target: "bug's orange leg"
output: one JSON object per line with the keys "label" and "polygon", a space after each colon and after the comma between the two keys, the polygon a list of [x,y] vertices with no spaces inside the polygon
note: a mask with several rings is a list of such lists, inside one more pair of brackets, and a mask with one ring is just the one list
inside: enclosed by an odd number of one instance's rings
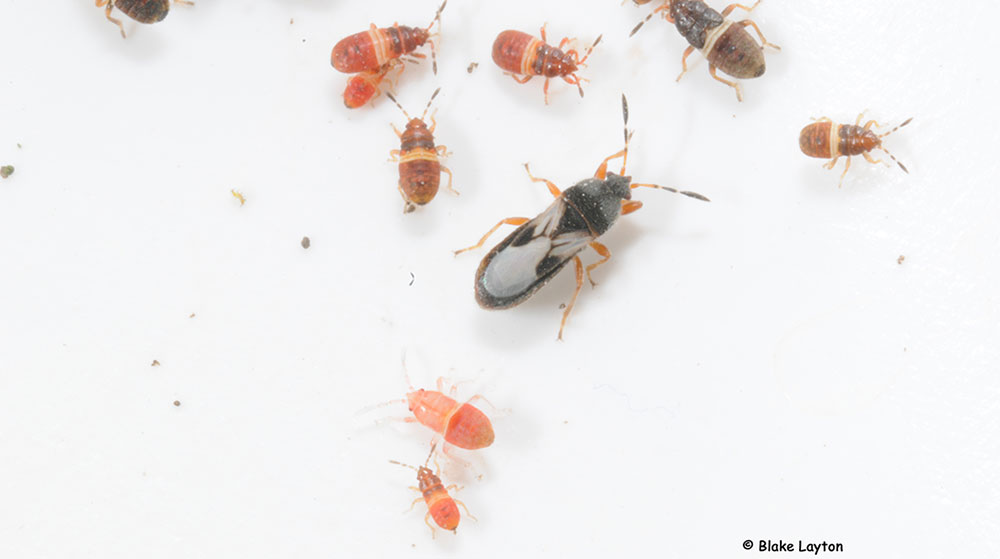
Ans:
{"label": "bug's orange leg", "polygon": [[528,75],[521,77],[515,74],[508,72],[504,72],[513,78],[517,83],[522,84],[526,83],[531,80],[535,76],[531,75]]}
{"label": "bug's orange leg", "polygon": [[846,158],[846,162],[845,167],[843,173],[842,173],[838,184],[838,188],[841,188],[843,180],[847,173],[850,167],[851,161],[851,157],[849,156],[847,157]]}
{"label": "bug's orange leg", "polygon": [[544,23],[543,24],[540,29],[540,34],[541,38],[544,43],[547,43],[546,32],[545,27],[546,29],[547,23],[548,22]]}
{"label": "bug's orange leg", "polygon": [[390,157],[389,162],[398,162],[399,160],[399,156],[401,155],[401,151],[400,150],[392,149],[394,150],[390,150]]}
{"label": "bug's orange leg", "polygon": [[768,46],[780,52],[781,47],[775,44],[768,42],[760,30],[756,23],[751,20],[747,19],[741,21],[737,24],[745,28],[749,26],[753,28],[759,37],[762,43],[762,46]]}
{"label": "bug's orange leg", "polygon": [[761,0],[757,0],[751,7],[747,7],[743,5],[739,4],[732,4],[727,6],[721,13],[724,18],[728,16],[735,8],[739,8],[744,10],[750,12],[754,9],[760,4]]}
{"label": "bug's orange leg", "polygon": [[478,522],[478,520],[475,516],[471,514],[465,504],[461,501],[457,499],[453,499],[454,502],[462,507],[465,512],[466,516],[467,516],[472,520]]}
{"label": "bug's orange leg", "polygon": [[874,164],[884,163],[887,166],[892,166],[888,163],[880,159],[875,159],[867,152],[863,152],[862,155],[869,163]]}
{"label": "bug's orange leg", "polygon": [[555,184],[548,180],[543,178],[538,178],[533,176],[530,171],[529,164],[525,162],[524,166],[528,174],[531,181],[536,182],[542,182],[546,184],[551,194],[556,198],[557,198],[561,195],[561,191]]}
{"label": "bug's orange leg", "polygon": [[443,165],[440,165],[440,170],[448,175],[448,181],[446,187],[449,192],[455,195],[460,195],[460,193],[452,187],[453,177],[452,173],[449,168]]}
{"label": "bug's orange leg", "polygon": [[521,225],[528,222],[530,218],[520,217],[514,217],[510,218],[506,218],[500,221],[485,234],[475,245],[454,251],[455,255],[468,251],[480,248],[492,234],[504,224],[517,225]]}
{"label": "bug's orange leg", "polygon": [[[411,503],[411,507],[405,511],[404,512],[403,514],[407,514],[411,512],[415,508],[416,504],[422,501],[424,501],[424,497],[418,497]],[[419,488],[411,486],[409,489],[415,490],[419,491]]]}
{"label": "bug's orange leg", "polygon": [[397,137],[401,138],[402,134],[394,124],[391,124],[392,129],[393,129],[397,136]]}
{"label": "bug's orange leg", "polygon": [[428,511],[424,518],[425,522],[431,530],[432,534],[432,539],[436,539],[436,531],[434,527],[430,522],[429,520],[431,517],[431,513]]}
{"label": "bug's orange leg", "polygon": [[827,170],[832,170],[838,161],[840,156],[838,155],[839,156],[835,157],[828,162],[824,164],[824,168],[829,169]]}
{"label": "bug's orange leg", "polygon": [[877,120],[870,120],[864,125],[863,129],[869,130],[873,125],[877,128],[882,128],[885,126],[875,121]]}
{"label": "bug's orange leg", "polygon": [[573,308],[578,295],[582,288],[583,282],[583,266],[579,256],[574,256],[576,287],[571,299],[566,308],[563,315],[557,340],[562,340],[563,331],[569,315]]}
{"label": "bug's orange leg", "polygon": [[810,117],[810,119],[816,122],[833,122],[830,118],[823,116],[825,117],[820,117],[818,118],[814,117]]}
{"label": "bug's orange leg", "polygon": [[682,56],[682,72],[678,76],[675,81],[679,81],[688,70],[688,68],[686,64],[686,60],[689,55],[694,51],[694,47],[688,46],[685,50]]}
{"label": "bug's orange leg", "polygon": [[550,80],[549,78],[545,78],[545,81],[543,89],[544,99],[545,104],[547,105],[549,104],[549,100],[548,91]]}
{"label": "bug's orange leg", "polygon": [[710,73],[713,78],[735,89],[739,103],[743,101],[742,90],[740,84],[732,81],[727,80],[718,76],[716,72],[716,65],[710,65],[709,70]]}
{"label": "bug's orange leg", "polygon": [[443,376],[439,376],[436,382],[436,387],[438,392],[444,393],[446,384],[450,383],[450,387],[448,390],[448,396],[454,398],[457,393],[459,385],[468,383],[473,381],[471,379],[467,379],[454,382],[450,379]]}
{"label": "bug's orange leg", "polygon": [[115,18],[110,15],[114,6],[112,0],[97,0],[96,6],[99,7],[106,5],[105,13],[106,19],[115,24],[119,27],[121,35],[123,39],[127,38],[123,25],[121,20]]}
{"label": "bug's orange leg", "polygon": [[453,155],[453,153],[447,150],[447,148],[443,145],[438,145],[435,149],[439,157],[447,157]]}
{"label": "bug's orange leg", "polygon": [[622,201],[622,215],[626,215],[634,212],[638,210],[643,206],[642,202],[638,201]]}
{"label": "bug's orange leg", "polygon": [[600,255],[602,256],[602,259],[596,262],[591,264],[586,267],[586,275],[593,288],[597,285],[595,281],[592,278],[591,274],[592,270],[608,261],[611,257],[610,251],[604,244],[594,241],[588,245],[592,248]]}
{"label": "bug's orange leg", "polygon": [[403,416],[401,417],[390,417],[377,419],[375,422],[378,425],[393,421],[393,422],[398,421],[406,423],[415,423],[419,420],[412,416]]}
{"label": "bug's orange leg", "polygon": [[191,6],[194,6],[194,2],[189,0],[173,0],[173,4],[179,4]]}
{"label": "bug's orange leg", "polygon": [[590,82],[586,78],[582,78],[574,74],[570,76],[564,76],[561,78],[568,83],[577,86],[581,97],[585,96],[582,87],[582,82]]}
{"label": "bug's orange leg", "polygon": [[625,156],[627,153],[627,149],[624,149],[612,155],[605,158],[599,166],[595,173],[594,177],[602,180],[606,178],[607,168],[609,162],[614,159]]}

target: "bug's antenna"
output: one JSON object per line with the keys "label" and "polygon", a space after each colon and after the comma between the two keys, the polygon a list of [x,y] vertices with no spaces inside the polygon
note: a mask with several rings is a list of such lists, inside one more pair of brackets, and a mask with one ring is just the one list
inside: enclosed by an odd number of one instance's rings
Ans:
{"label": "bug's antenna", "polygon": [[[880,139],[893,133],[894,132],[910,123],[913,119],[912,117],[907,119],[907,120],[888,131],[878,136]],[[879,144],[879,148],[887,154],[903,171],[908,173],[908,169],[885,148]]]}
{"label": "bug's antenna", "polygon": [[395,103],[398,108],[402,111],[407,120],[411,120],[411,118],[407,112],[391,93],[387,91],[385,94],[389,99]]}
{"label": "bug's antenna", "polygon": [[710,199],[705,196],[695,192],[689,191],[684,191],[671,187],[647,183],[633,183],[629,186],[632,188],[643,187],[647,187],[659,189],[679,194],[703,201],[710,202]]}
{"label": "bug's antenna", "polygon": [[438,87],[433,93],[428,102],[421,116],[421,121],[425,117],[428,109],[430,108],[431,104],[442,88]]}
{"label": "bug's antenna", "polygon": [[908,173],[908,169],[885,148],[881,146],[878,147],[889,156],[904,172]]}
{"label": "bug's antenna", "polygon": [[[441,30],[441,24],[440,17],[442,12],[447,4],[447,0],[444,1],[437,11],[431,22],[426,29],[429,32],[434,23],[438,22],[438,30],[437,34],[439,35]],[[432,39],[430,45],[432,56],[432,68],[435,75],[437,74],[436,54],[434,42]]]}
{"label": "bug's antenna", "polygon": [[398,465],[412,469],[416,471],[420,471],[415,467],[408,464],[403,463],[393,460],[389,460],[389,464],[390,463]]}
{"label": "bug's antenna", "polygon": [[[667,0],[660,6],[655,9],[644,19],[637,24],[630,33],[629,37],[634,36],[644,24],[654,17],[658,13],[665,10],[669,10],[671,2]],[[636,4],[643,4],[648,3],[649,0],[642,2],[636,1]],[[664,17],[669,21],[674,21],[669,18],[668,14],[664,14]]]}
{"label": "bug's antenna", "polygon": [[880,138],[887,136],[910,123],[914,119],[911,117],[902,123],[893,128],[887,132],[886,132],[877,136]]}
{"label": "bug's antenna", "polygon": [[626,165],[628,154],[628,147],[634,130],[630,132],[627,127],[629,116],[628,103],[625,94],[622,92],[622,108],[624,128],[624,138],[623,161],[620,174],[621,176],[625,176]]}
{"label": "bug's antenna", "polygon": [[577,63],[579,65],[585,65],[585,62],[590,55],[594,48],[601,42],[603,35],[599,35],[592,45],[588,48],[585,54]]}
{"label": "bug's antenna", "polygon": [[[436,441],[431,447],[430,451],[424,464],[423,467],[426,467],[430,459],[433,455],[436,448]],[[419,472],[419,469],[416,467],[393,460],[389,460],[390,463],[410,468]]]}
{"label": "bug's antenna", "polygon": [[368,406],[363,407],[354,414],[356,416],[363,415],[371,411],[379,408],[383,408],[387,406],[391,406],[393,404],[406,404],[407,402],[406,398],[397,398],[394,400],[390,400],[387,402],[382,402]]}

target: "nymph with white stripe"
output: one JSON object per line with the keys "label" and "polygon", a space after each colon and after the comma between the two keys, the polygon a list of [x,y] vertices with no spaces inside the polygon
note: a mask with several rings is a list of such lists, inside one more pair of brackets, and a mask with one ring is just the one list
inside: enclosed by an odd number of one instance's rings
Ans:
{"label": "nymph with white stripe", "polygon": [[[732,21],[725,18],[737,7],[749,12],[759,4],[759,0],[749,7],[739,4],[731,4],[719,13],[700,0],[666,0],[634,28],[630,35],[634,35],[645,22],[660,12],[668,22],[673,23],[689,44],[682,57],[682,71],[677,81],[687,72],[686,58],[697,48],[709,61],[709,72],[713,78],[735,89],[739,101],[743,101],[741,84],[719,77],[716,73],[717,68],[735,78],[746,79],[759,77],[764,74],[766,67],[762,49],[744,28],[753,27],[764,46],[780,50],[778,46],[767,41],[756,24],[751,20]],[[650,1],[634,0],[636,4],[644,4]]]}
{"label": "nymph with white stripe", "polygon": [[[475,297],[481,307],[489,310],[510,308],[526,300],[550,280],[572,260],[575,266],[576,289],[563,314],[558,337],[562,339],[563,329],[582,286],[584,269],[592,285],[596,285],[591,276],[593,269],[610,260],[610,250],[596,239],[610,229],[621,215],[632,213],[642,207],[642,202],[631,200],[631,190],[638,187],[658,188],[708,202],[706,197],[696,193],[653,184],[634,183],[625,173],[630,135],[626,127],[624,149],[604,159],[593,178],[585,179],[562,191],[550,181],[533,176],[525,163],[531,181],[546,183],[555,201],[537,217],[531,219],[520,217],[502,219],[473,246],[459,250],[455,254],[480,248],[501,225],[508,224],[520,226],[484,257],[477,271],[475,281]],[[578,254],[588,245],[603,258],[584,268]],[[608,162],[619,157],[623,158],[620,174],[607,171]],[[627,100],[622,95],[623,114],[626,125],[628,118]]]}

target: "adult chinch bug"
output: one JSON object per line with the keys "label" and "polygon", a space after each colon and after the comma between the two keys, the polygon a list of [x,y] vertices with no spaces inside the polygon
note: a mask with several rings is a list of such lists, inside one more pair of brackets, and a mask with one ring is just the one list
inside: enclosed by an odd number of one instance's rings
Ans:
{"label": "adult chinch bug", "polygon": [[[425,58],[425,55],[413,51],[429,41],[433,58],[435,53],[435,49],[430,30],[436,21],[440,26],[440,16],[448,0],[445,0],[437,11],[428,28],[415,28],[396,24],[387,28],[377,28],[373,22],[368,30],[344,38],[335,45],[331,53],[331,63],[336,70],[346,73],[376,71],[391,60],[408,54],[420,58]],[[436,59],[432,66],[436,75]]]}
{"label": "adult chinch bug", "polygon": [[838,186],[841,186],[844,177],[850,168],[851,156],[861,155],[870,163],[880,163],[883,161],[873,159],[868,153],[875,149],[882,149],[903,171],[908,173],[907,168],[890,153],[882,144],[882,138],[909,124],[913,118],[908,119],[901,124],[882,134],[876,134],[871,130],[871,126],[883,127],[874,120],[870,120],[862,127],[861,122],[864,112],[857,116],[855,124],[835,124],[831,119],[823,117],[803,128],[800,133],[799,143],[801,151],[811,157],[831,159],[824,166],[828,169],[832,169],[842,155],[846,157],[846,163]]}
{"label": "adult chinch bug", "polygon": [[429,129],[424,119],[431,104],[439,92],[439,87],[432,95],[420,118],[411,118],[390,92],[385,95],[399,107],[408,121],[402,133],[393,124],[393,129],[401,141],[401,149],[390,151],[391,161],[398,162],[399,176],[398,188],[404,201],[404,213],[410,213],[419,205],[427,204],[434,198],[439,188],[441,171],[448,175],[447,189],[454,194],[459,194],[452,187],[452,173],[448,168],[440,164],[439,158],[448,155],[447,148],[442,145],[435,146],[433,134],[437,124],[432,113],[430,119],[432,124]]}
{"label": "adult chinch bug", "polygon": [[[754,41],[745,28],[752,27],[760,38],[762,44],[780,50],[778,46],[768,42],[756,24],[751,20],[732,21],[725,18],[737,7],[749,12],[759,4],[759,0],[749,7],[739,4],[731,4],[719,13],[700,0],[664,0],[662,5],[658,7],[633,29],[630,36],[635,34],[645,23],[657,13],[661,13],[668,22],[673,23],[689,44],[682,57],[682,71],[677,80],[681,79],[687,70],[686,59],[697,48],[709,61],[709,72],[713,78],[735,89],[739,101],[743,100],[741,84],[717,76],[716,69],[736,78],[746,79],[759,77],[765,73],[766,66],[762,50]],[[641,5],[649,2],[647,1],[635,1]]]}
{"label": "adult chinch bug", "polygon": [[105,13],[107,19],[119,27],[122,37],[126,39],[126,34],[121,21],[111,16],[112,8],[116,7],[131,18],[141,23],[150,24],[162,21],[168,14],[171,2],[180,4],[193,5],[190,0],[96,0],[96,7],[102,7],[106,6]]}
{"label": "adult chinch bug", "polygon": [[398,67],[401,74],[403,62],[399,59],[392,59],[377,70],[361,72],[353,76],[349,79],[343,95],[345,106],[349,108],[358,108],[371,101],[381,93],[380,85],[391,70]]}
{"label": "adult chinch bug", "polygon": [[493,60],[499,67],[508,72],[519,83],[525,83],[535,76],[544,76],[545,80],[543,90],[546,104],[548,104],[548,88],[550,78],[561,78],[566,82],[577,86],[582,98],[583,92],[581,81],[586,81],[575,74],[584,63],[601,39],[600,35],[581,59],[576,49],[565,51],[561,50],[572,40],[568,38],[562,39],[557,48],[547,44],[544,24],[540,30],[541,40],[523,32],[514,30],[507,30],[500,33],[495,40],[492,51]]}
{"label": "adult chinch bug", "polygon": [[466,515],[475,520],[464,503],[450,496],[449,491],[458,491],[462,489],[454,484],[445,488],[440,478],[440,467],[437,465],[437,473],[433,472],[427,467],[436,445],[432,445],[431,450],[424,465],[416,467],[393,460],[388,462],[416,470],[419,487],[411,487],[409,488],[420,492],[422,496],[414,500],[408,512],[422,500],[427,504],[428,510],[424,520],[432,532],[432,538],[437,537],[434,527],[428,520],[432,518],[439,527],[457,533],[457,529],[461,516],[458,509],[459,504],[465,511]]}
{"label": "adult chinch bug", "polygon": [[[575,265],[576,288],[563,314],[558,338],[562,339],[563,329],[582,286],[584,268],[578,254],[588,245],[603,258],[586,267],[587,279],[596,286],[591,276],[593,269],[609,260],[611,256],[609,249],[596,240],[610,229],[621,215],[632,213],[642,207],[642,202],[631,200],[631,190],[638,187],[658,188],[708,202],[706,197],[696,193],[653,184],[635,183],[625,174],[630,134],[627,128],[628,116],[627,100],[622,95],[622,107],[625,124],[625,148],[603,160],[593,178],[585,179],[561,192],[553,182],[533,176],[525,163],[531,181],[546,184],[555,201],[537,217],[531,219],[520,217],[501,220],[473,246],[458,250],[455,254],[479,248],[503,224],[520,226],[489,252],[478,267],[475,279],[475,297],[481,307],[489,310],[510,308],[526,300],[549,281],[572,259]],[[623,158],[620,174],[607,171],[608,162],[619,157]]]}

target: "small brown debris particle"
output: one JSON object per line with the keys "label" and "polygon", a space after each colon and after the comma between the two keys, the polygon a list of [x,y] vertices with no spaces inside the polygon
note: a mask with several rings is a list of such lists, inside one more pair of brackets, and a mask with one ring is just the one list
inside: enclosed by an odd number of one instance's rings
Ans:
{"label": "small brown debris particle", "polygon": [[155,367],[156,366],[160,366],[160,362],[159,361],[154,359],[151,365],[151,366]]}
{"label": "small brown debris particle", "polygon": [[179,407],[181,404],[179,400],[175,400],[173,403],[173,404],[175,407]]}
{"label": "small brown debris particle", "polygon": [[566,304],[565,303],[561,303],[558,308],[560,309],[564,309],[566,308]]}
{"label": "small brown debris particle", "polygon": [[231,192],[234,197],[239,200],[240,204],[240,206],[243,206],[246,202],[246,200],[244,196],[241,192],[234,190],[236,189],[231,189]]}
{"label": "small brown debris particle", "polygon": [[14,173],[15,168],[9,164],[4,166],[0,167],[0,178],[6,179]]}
{"label": "small brown debris particle", "polygon": [[474,71],[475,71],[478,66],[478,62],[471,62],[466,71],[470,74]]}
{"label": "small brown debris particle", "polygon": [[22,149],[22,144],[18,143],[17,144],[18,149]]}
{"label": "small brown debris particle", "polygon": [[301,241],[301,245],[304,249],[308,249],[311,245],[311,242],[308,236],[304,236]]}
{"label": "small brown debris particle", "polygon": [[904,255],[900,255],[897,259],[897,264],[901,265],[904,261],[905,260],[905,256]]}
{"label": "small brown debris particle", "polygon": [[189,318],[193,318],[197,315],[195,313],[191,313],[189,316]]}
{"label": "small brown debris particle", "polygon": [[289,23],[291,24],[289,25],[294,24],[294,18],[291,18]]}
{"label": "small brown debris particle", "polygon": [[564,420],[564,424],[568,424],[569,423],[568,420]]}

